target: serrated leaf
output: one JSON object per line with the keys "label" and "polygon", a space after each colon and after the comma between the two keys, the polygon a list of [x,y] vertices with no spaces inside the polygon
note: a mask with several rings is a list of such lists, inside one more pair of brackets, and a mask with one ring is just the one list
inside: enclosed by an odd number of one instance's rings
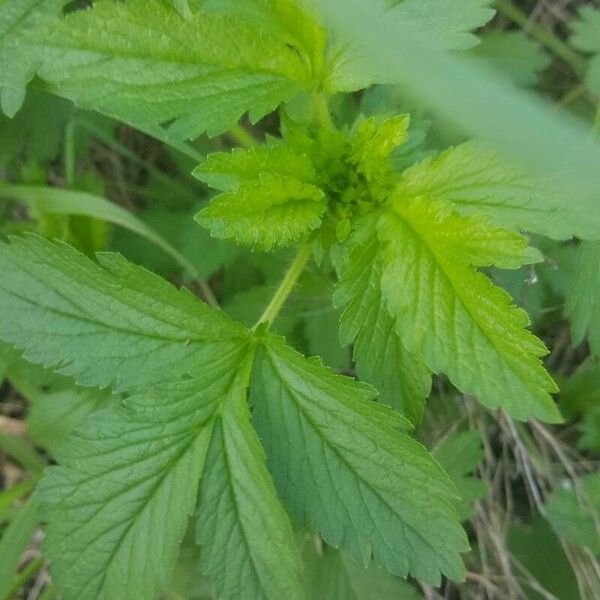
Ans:
{"label": "serrated leaf", "polygon": [[600,242],[583,242],[578,249],[575,261],[574,279],[567,292],[566,298],[565,311],[567,315],[571,320],[571,329],[574,343],[579,345],[587,335],[591,351],[595,356],[600,356]]}
{"label": "serrated leaf", "polygon": [[582,476],[576,488],[572,482],[567,487],[557,490],[546,503],[545,508],[546,516],[555,532],[572,544],[579,547],[587,548],[596,555],[600,555],[600,473]]}
{"label": "serrated leaf", "polygon": [[[49,470],[40,487],[47,524],[46,552],[64,599],[125,600],[132,598],[156,598],[167,585],[189,517],[196,504],[198,483],[203,471],[208,481],[200,495],[200,541],[212,549],[204,564],[222,598],[239,598],[238,591],[251,589],[253,597],[274,600],[285,597],[299,598],[298,570],[290,524],[276,498],[245,404],[252,354],[249,332],[220,312],[203,306],[198,300],[115,255],[102,254],[100,266],[66,246],[31,237],[0,246],[3,281],[0,298],[4,310],[0,335],[34,353],[34,359],[75,375],[89,385],[113,383],[134,394],[91,417],[81,432],[71,436],[56,454],[60,466]],[[239,543],[229,544],[235,530]],[[171,362],[169,356],[178,357],[180,364]]]}
{"label": "serrated leaf", "polygon": [[584,239],[598,239],[600,235],[600,210],[591,210],[589,205],[575,195],[566,193],[562,186],[555,186],[551,180],[543,181],[526,173],[494,153],[475,143],[469,142],[448,150],[436,157],[424,160],[403,172],[401,184],[408,195],[423,196],[452,203],[456,210],[467,215],[485,215],[499,226],[546,235],[558,239],[567,239],[575,235]]}
{"label": "serrated leaf", "polygon": [[522,31],[507,31],[495,30],[482,35],[480,44],[472,50],[471,56],[489,66],[506,77],[510,81],[521,87],[531,87],[537,84],[542,72],[551,65],[551,58],[540,45],[530,38]]}
{"label": "serrated leaf", "polygon": [[399,576],[410,574],[430,583],[439,583],[441,572],[454,579],[462,579],[464,571],[458,553],[469,547],[453,508],[454,488],[445,474],[423,447],[403,432],[409,423],[385,406],[372,401],[376,394],[370,387],[333,374],[316,359],[306,359],[285,344],[281,339],[266,335],[258,354],[251,385],[254,421],[267,453],[269,465],[279,491],[295,520],[307,523],[319,533],[327,543],[343,549],[360,562],[366,563],[372,556],[376,564]]}
{"label": "serrated leaf", "polygon": [[473,503],[485,496],[487,490],[485,484],[480,480],[472,476],[472,472],[482,460],[484,456],[480,434],[476,431],[460,431],[443,438],[433,451],[433,455],[446,471],[458,489],[461,496],[461,501],[458,509],[460,517],[465,520],[474,516]]}
{"label": "serrated leaf", "polygon": [[575,48],[584,52],[592,54],[586,75],[586,83],[589,90],[596,95],[600,94],[600,10],[591,6],[583,6],[578,9],[578,17],[568,24],[572,32],[570,42]]}
{"label": "serrated leaf", "polygon": [[41,56],[26,42],[26,37],[48,17],[59,15],[66,0],[1,0],[0,5],[0,99],[3,112],[10,117],[14,116],[20,108],[25,98],[27,84],[33,77],[41,61]]}
{"label": "serrated leaf", "polygon": [[240,187],[238,191],[220,195],[211,201],[210,205],[199,212],[195,219],[202,225],[210,229],[212,236],[224,239],[232,239],[238,242],[267,250],[288,245],[305,236],[319,226],[327,205],[324,192],[316,186],[285,176],[262,174],[255,183],[248,183]]}
{"label": "serrated leaf", "polygon": [[264,462],[264,453],[251,424],[246,399],[247,376],[240,390],[232,390],[237,396],[226,402],[221,413],[215,420],[200,490],[198,510],[197,538],[203,549],[201,564],[202,571],[218,583],[219,597],[235,600],[242,598],[277,600],[284,598],[299,600],[303,598],[299,577],[300,565],[289,520],[277,498],[274,486]]}
{"label": "serrated leaf", "polygon": [[381,259],[381,248],[375,230],[376,219],[370,217],[357,224],[355,233],[349,241],[350,251],[334,294],[334,305],[344,308],[340,321],[340,338],[345,345],[354,342],[354,355],[358,376],[363,380],[373,384],[379,392],[379,400],[396,408],[413,423],[418,423],[422,417],[424,403],[431,386],[430,372],[420,357],[407,351],[395,327],[393,319],[384,304],[381,289],[382,266]]}
{"label": "serrated leaf", "polygon": [[233,15],[195,12],[184,19],[175,11],[153,0],[130,0],[126,3],[97,2],[91,10],[73,12],[61,23],[36,36],[34,43],[40,47],[46,59],[39,73],[58,93],[73,100],[81,106],[101,112],[145,130],[166,125],[168,138],[178,140],[196,137],[205,131],[212,136],[227,130],[248,110],[251,121],[256,121],[311,85],[311,75],[297,49],[261,30],[260,23],[250,23]]}
{"label": "serrated leaf", "polygon": [[556,386],[538,358],[548,353],[544,344],[526,329],[529,321],[525,313],[511,304],[510,296],[473,267],[494,265],[511,269],[530,259],[527,241],[517,234],[492,227],[480,218],[463,217],[451,212],[447,206],[405,196],[404,190],[400,188],[378,224],[378,235],[384,246],[382,290],[388,309],[395,318],[397,331],[408,350],[421,356],[431,370],[445,373],[459,390],[474,395],[489,408],[502,408],[517,419],[536,417],[549,422],[562,420],[550,394],[558,390]]}
{"label": "serrated leaf", "polygon": [[326,547],[319,557],[314,551],[305,553],[308,562],[307,569],[309,582],[310,598],[322,600],[418,600],[422,597],[412,585],[394,578],[381,569],[374,567],[365,568],[345,556],[342,552],[330,547]]}
{"label": "serrated leaf", "polygon": [[244,330],[219,311],[210,310],[185,289],[178,290],[157,276],[129,263],[118,254],[99,254],[97,264],[65,244],[50,242],[35,236],[14,238],[10,244],[0,244],[0,270],[3,275],[0,281],[0,338],[22,350],[27,360],[52,368],[65,375],[74,377],[79,384],[94,387],[112,386],[116,391],[132,391],[191,372],[202,370],[205,361],[216,354],[226,354],[235,348]]}

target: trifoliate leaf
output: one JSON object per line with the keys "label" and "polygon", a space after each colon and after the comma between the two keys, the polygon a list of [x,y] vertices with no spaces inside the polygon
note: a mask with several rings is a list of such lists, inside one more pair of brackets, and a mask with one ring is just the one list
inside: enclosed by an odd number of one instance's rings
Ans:
{"label": "trifoliate leaf", "polygon": [[592,54],[588,67],[586,78],[586,84],[589,90],[596,95],[600,95],[600,10],[591,6],[584,6],[579,7],[578,16],[579,17],[569,23],[572,33],[570,43],[577,49],[587,53]]}
{"label": "trifoliate leaf", "polygon": [[196,137],[204,132],[214,136],[228,129],[248,110],[251,121],[256,121],[276,108],[279,104],[311,86],[311,72],[296,48],[263,31],[260,22],[250,23],[235,16],[196,11],[185,19],[167,6],[153,0],[130,0],[126,3],[98,2],[89,10],[73,12],[61,23],[36,36],[34,41],[42,50],[46,60],[39,73],[56,92],[73,100],[81,106],[104,113],[145,130],[151,130],[159,125],[167,126],[168,136],[176,140]]}
{"label": "trifoliate leaf", "polygon": [[344,344],[355,342],[354,353],[358,375],[363,380],[373,384],[379,392],[379,400],[396,408],[413,423],[418,423],[421,419],[425,399],[429,393],[431,382],[430,372],[420,357],[407,351],[394,325],[394,321],[384,304],[381,289],[382,266],[381,261],[381,248],[375,232],[376,218],[365,218],[357,225],[355,235],[349,240],[351,249],[334,295],[334,304],[345,307],[340,322],[340,336]]}
{"label": "trifoliate leaf", "polygon": [[459,514],[462,519],[469,519],[474,515],[473,503],[486,495],[486,486],[482,481],[471,476],[472,472],[485,456],[481,444],[481,437],[477,431],[460,431],[443,438],[433,451],[434,456],[446,471],[456,486],[461,496],[461,501],[459,507]]}
{"label": "trifoliate leaf", "polygon": [[558,390],[538,358],[547,353],[545,345],[525,328],[529,323],[527,314],[512,305],[509,295],[472,267],[493,265],[513,269],[530,258],[526,240],[517,234],[492,227],[480,218],[458,216],[445,206],[419,198],[410,199],[400,187],[378,224],[379,237],[384,246],[382,290],[388,309],[395,318],[397,331],[408,350],[423,357],[430,370],[445,373],[459,390],[476,396],[485,405],[491,408],[502,408],[517,419],[535,417],[551,422],[561,421],[560,414],[549,394]]}
{"label": "trifoliate leaf", "polygon": [[580,478],[577,486],[571,482],[567,487],[555,491],[545,506],[546,516],[555,532],[574,546],[587,548],[596,555],[600,555],[600,474],[590,474]]}
{"label": "trifoliate leaf", "polygon": [[264,462],[264,453],[253,429],[246,401],[247,375],[244,382],[232,384],[230,399],[226,400],[222,412],[215,420],[199,494],[197,538],[203,549],[201,570],[218,584],[219,597],[234,600],[245,597],[269,600],[289,599],[301,600],[302,596],[299,578],[300,565],[289,520],[277,498],[273,484]]}
{"label": "trifoliate leaf", "polygon": [[579,248],[576,257],[574,281],[567,293],[566,299],[565,312],[571,320],[571,327],[574,344],[580,344],[587,335],[591,352],[600,357],[600,242],[583,242]]}
{"label": "trifoliate leaf", "polygon": [[365,568],[350,559],[341,552],[331,547],[325,547],[320,557],[315,551],[305,553],[307,560],[307,572],[309,583],[309,598],[324,600],[418,600],[422,597],[412,585],[394,578],[381,569],[374,567]]}
{"label": "trifoliate leaf", "polygon": [[494,30],[481,36],[481,42],[469,55],[476,60],[482,62],[504,76],[510,81],[521,87],[531,87],[537,84],[541,74],[551,63],[551,58],[544,51],[540,45],[530,38],[522,31],[506,31]]}
{"label": "trifoliate leaf", "polygon": [[99,254],[97,264],[65,244],[49,242],[34,235],[25,239],[14,238],[11,244],[0,244],[0,315],[0,338],[24,351],[25,358],[73,377],[82,385],[100,387],[113,386],[115,390],[136,390],[190,372],[201,371],[206,360],[216,354],[226,354],[236,347],[244,328],[233,323],[227,316],[204,305],[187,290],[177,290],[160,278],[114,254]]}
{"label": "trifoliate leaf", "polygon": [[41,61],[40,55],[28,42],[26,37],[48,17],[59,15],[66,0],[0,0],[0,97],[2,110],[9,117],[14,116],[21,106],[25,98],[27,84],[33,77]]}
{"label": "trifoliate leaf", "polygon": [[384,405],[373,402],[376,393],[372,388],[344,377],[335,375],[316,359],[306,359],[277,338],[266,334],[257,356],[251,387],[254,421],[267,453],[269,465],[279,491],[295,519],[308,524],[319,533],[328,544],[339,547],[364,565],[372,556],[376,564],[399,576],[410,574],[430,583],[439,583],[441,572],[454,579],[461,579],[464,573],[459,553],[468,547],[464,533],[458,524],[453,506],[455,489],[443,471],[422,446],[404,433],[409,423]]}
{"label": "trifoliate leaf", "polygon": [[487,215],[496,225],[545,235],[558,239],[567,239],[574,235],[584,239],[600,239],[600,209],[590,210],[590,204],[552,184],[527,174],[496,154],[474,143],[467,143],[444,152],[439,156],[417,163],[402,173],[402,184],[407,194],[451,202],[457,211],[469,215]]}
{"label": "trifoliate leaf", "polygon": [[92,386],[112,383],[134,393],[124,401],[92,416],[81,432],[73,435],[60,448],[56,457],[61,467],[52,468],[44,479],[41,491],[47,528],[46,553],[52,563],[53,575],[66,600],[125,600],[131,598],[156,598],[167,585],[190,514],[196,504],[198,481],[203,474],[207,479],[200,492],[199,539],[209,550],[203,563],[221,598],[238,599],[240,590],[252,590],[252,597],[274,600],[284,597],[299,598],[300,583],[290,524],[275,496],[245,404],[252,357],[249,332],[215,309],[208,309],[196,299],[115,255],[100,255],[100,266],[65,246],[33,237],[0,246],[3,277],[0,300],[3,311],[0,334],[32,355],[33,359],[74,375]]}

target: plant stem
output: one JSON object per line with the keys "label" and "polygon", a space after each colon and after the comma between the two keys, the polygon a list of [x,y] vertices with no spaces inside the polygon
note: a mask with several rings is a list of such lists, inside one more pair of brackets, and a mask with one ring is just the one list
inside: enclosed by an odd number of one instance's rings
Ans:
{"label": "plant stem", "polygon": [[313,107],[315,119],[320,126],[325,129],[333,129],[333,124],[329,110],[326,96],[321,92],[315,92],[313,95]]}
{"label": "plant stem", "polygon": [[553,33],[541,25],[529,22],[529,18],[526,14],[513,4],[511,0],[496,0],[496,7],[499,13],[503,15],[526,30],[530,36],[551,51],[569,65],[579,78],[582,78],[587,68],[586,60],[566,43]]}
{"label": "plant stem", "polygon": [[231,139],[238,145],[244,148],[250,148],[256,146],[258,142],[257,141],[250,132],[247,131],[244,127],[239,124],[235,124],[233,128],[229,130],[228,134]]}
{"label": "plant stem", "polygon": [[65,184],[67,188],[73,188],[75,181],[75,132],[76,122],[72,120],[67,123],[65,130],[64,152]]}
{"label": "plant stem", "polygon": [[253,328],[254,330],[260,325],[264,323],[269,325],[273,323],[298,280],[311,255],[312,250],[309,244],[304,244],[299,251],[269,303]]}

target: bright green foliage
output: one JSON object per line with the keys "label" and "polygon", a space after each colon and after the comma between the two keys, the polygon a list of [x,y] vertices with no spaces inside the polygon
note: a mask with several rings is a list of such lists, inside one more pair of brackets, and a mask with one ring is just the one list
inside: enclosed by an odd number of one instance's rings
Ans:
{"label": "bright green foliage", "polygon": [[574,235],[584,239],[598,239],[600,235],[600,211],[593,210],[582,200],[547,181],[543,182],[475,143],[467,143],[446,151],[434,158],[425,160],[407,169],[402,175],[402,185],[408,194],[415,196],[423,195],[433,200],[443,200],[452,203],[457,210],[468,215],[486,215],[499,226],[546,235],[558,239],[567,239]]}
{"label": "bright green foliage", "polygon": [[551,65],[551,59],[537,43],[530,38],[522,31],[501,31],[495,30],[481,36],[481,43],[470,53],[473,57],[496,70],[518,86],[529,87],[536,85],[542,72]]}
{"label": "bright green foliage", "polygon": [[320,225],[322,216],[327,207],[324,192],[313,184],[316,180],[316,175],[309,159],[293,152],[284,145],[273,145],[262,148],[253,148],[246,151],[236,150],[229,154],[213,154],[195,171],[195,175],[212,186],[227,192],[220,195],[198,214],[196,218],[201,225],[208,227],[214,237],[228,239],[267,250],[287,245],[303,237]]}
{"label": "bright green foliage", "polygon": [[586,83],[589,90],[596,95],[600,95],[600,10],[591,6],[583,6],[579,7],[579,13],[578,18],[569,23],[572,33],[570,41],[574,47],[584,52],[592,54],[586,76]]}
{"label": "bright green foliage", "polygon": [[567,294],[565,310],[571,321],[572,336],[574,343],[579,344],[587,336],[591,352],[600,357],[600,242],[583,242],[578,250],[575,265],[575,279]]}
{"label": "bright green foliage", "polygon": [[381,245],[375,233],[375,219],[367,218],[357,228],[356,232],[349,241],[351,251],[334,295],[334,303],[345,308],[340,320],[340,336],[343,343],[348,344],[354,342],[354,356],[359,377],[375,386],[379,392],[379,400],[394,407],[414,423],[418,423],[422,415],[424,403],[431,386],[431,377],[428,369],[420,357],[407,351],[403,344],[400,334],[396,331],[393,319],[384,304],[381,288],[382,265],[381,256]]}
{"label": "bright green foliage", "polygon": [[406,197],[401,187],[378,225],[378,234],[384,246],[383,258],[382,291],[388,308],[396,321],[396,327],[408,349],[424,357],[426,364],[435,372],[444,372],[461,391],[475,395],[484,404],[492,408],[502,407],[516,418],[525,419],[532,416],[552,422],[560,421],[560,415],[550,395],[557,388],[538,359],[547,353],[543,343],[525,329],[529,322],[526,313],[511,305],[510,297],[502,290],[494,286],[486,276],[476,271],[473,267],[494,265],[512,269],[532,258],[525,239],[516,234],[492,227],[480,218],[459,216],[450,212],[447,206]]}
{"label": "bright green foliage", "polygon": [[572,486],[556,491],[545,505],[546,516],[556,533],[575,546],[587,548],[596,555],[600,555],[600,474],[592,474],[581,477],[577,486]]}
{"label": "bright green foliage", "polygon": [[471,475],[474,470],[484,457],[480,436],[477,431],[460,431],[445,438],[436,446],[433,452],[434,456],[446,471],[456,486],[461,496],[461,502],[459,506],[459,516],[465,520],[472,517],[474,513],[473,506],[474,502],[484,497],[487,491],[484,483]]}
{"label": "bright green foliage", "polygon": [[286,100],[312,85],[310,70],[296,50],[279,39],[263,34],[260,26],[231,15],[196,13],[185,19],[175,11],[153,0],[130,0],[126,3],[99,2],[90,11],[77,11],[35,38],[45,57],[40,74],[56,91],[83,106],[118,118],[146,130],[152,131],[159,125],[168,124],[168,136],[178,140],[196,137],[204,131],[213,136],[230,128],[247,110],[254,122]]}
{"label": "bright green foliage", "polygon": [[463,578],[463,568],[456,552],[467,549],[467,539],[455,520],[453,485],[423,447],[406,435],[407,422],[385,406],[372,402],[376,394],[373,388],[333,374],[316,359],[306,359],[275,337],[267,335],[257,358],[251,389],[254,422],[267,452],[269,465],[279,492],[296,521],[308,524],[318,532],[327,543],[343,549],[359,562],[366,562],[372,553],[375,563],[400,576],[411,574],[430,583],[439,583],[439,571],[454,579]]}
{"label": "bright green foliage", "polygon": [[422,597],[413,586],[407,583],[391,577],[384,571],[375,567],[364,568],[350,559],[341,552],[330,547],[325,547],[320,556],[311,548],[304,553],[307,558],[307,574],[309,581],[309,598],[323,600],[418,600]]}
{"label": "bright green foliage", "polygon": [[34,75],[41,61],[41,57],[27,41],[27,36],[47,18],[59,14],[67,0],[0,0],[0,99],[3,112],[10,117],[14,116],[21,106],[25,97],[27,83]]}

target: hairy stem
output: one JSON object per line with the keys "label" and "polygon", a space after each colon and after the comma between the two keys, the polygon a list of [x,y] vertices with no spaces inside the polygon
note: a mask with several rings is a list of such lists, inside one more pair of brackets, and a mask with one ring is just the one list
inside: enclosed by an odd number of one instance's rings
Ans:
{"label": "hairy stem", "polygon": [[553,33],[541,25],[529,22],[528,16],[511,2],[511,0],[496,0],[496,7],[499,13],[520,26],[525,29],[530,36],[551,51],[569,65],[579,78],[582,78],[585,73],[587,66],[586,60],[566,43]]}
{"label": "hairy stem", "polygon": [[325,94],[321,92],[315,92],[313,96],[313,105],[314,117],[317,123],[324,129],[333,129],[333,124],[327,102],[327,98]]}
{"label": "hairy stem", "polygon": [[227,134],[237,145],[247,149],[256,146],[258,143],[252,134],[240,124],[236,124],[229,130]]}
{"label": "hairy stem", "polygon": [[263,323],[272,324],[278,315],[298,280],[311,255],[311,249],[310,245],[306,244],[301,247],[299,251],[269,303],[253,328],[255,329]]}

